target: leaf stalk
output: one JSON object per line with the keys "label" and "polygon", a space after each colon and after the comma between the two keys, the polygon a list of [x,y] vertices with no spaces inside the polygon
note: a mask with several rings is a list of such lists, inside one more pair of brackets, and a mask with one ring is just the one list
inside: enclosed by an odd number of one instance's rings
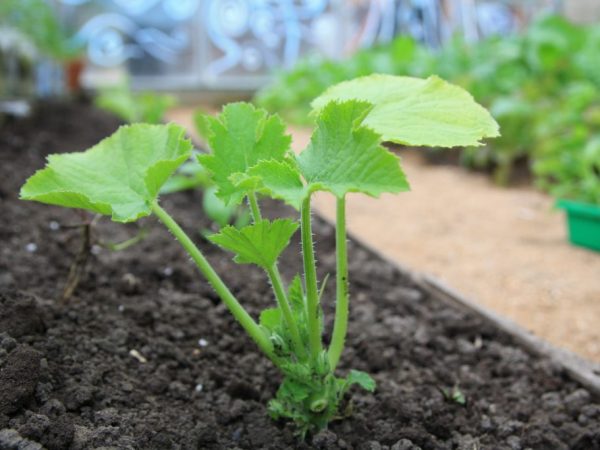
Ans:
{"label": "leaf stalk", "polygon": [[303,201],[301,207],[301,235],[306,295],[307,320],[309,339],[310,356],[315,362],[322,350],[321,332],[320,325],[317,279],[314,249],[313,245],[311,219],[311,199],[309,194]]}
{"label": "leaf stalk", "polygon": [[278,366],[277,358],[274,352],[273,345],[259,326],[238,301],[209,263],[201,252],[189,237],[167,212],[155,201],[152,205],[152,210],[158,218],[171,232],[189,254],[201,272],[228,308],[234,317],[240,324],[264,353]]}

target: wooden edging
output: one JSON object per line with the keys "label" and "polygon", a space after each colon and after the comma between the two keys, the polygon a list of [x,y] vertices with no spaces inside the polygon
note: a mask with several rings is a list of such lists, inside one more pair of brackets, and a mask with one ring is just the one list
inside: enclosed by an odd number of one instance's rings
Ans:
{"label": "wooden edging", "polygon": [[[516,343],[522,346],[531,354],[549,358],[554,364],[561,368],[574,380],[578,382],[595,396],[600,397],[600,364],[588,361],[570,351],[556,347],[548,342],[534,335],[518,324],[469,299],[437,278],[431,275],[414,271],[404,266],[383,253],[361,238],[349,232],[350,239],[369,251],[395,268],[410,279],[418,286],[438,300],[474,314],[512,337]],[[321,214],[317,214],[324,220],[333,225],[332,221],[326,218]]]}

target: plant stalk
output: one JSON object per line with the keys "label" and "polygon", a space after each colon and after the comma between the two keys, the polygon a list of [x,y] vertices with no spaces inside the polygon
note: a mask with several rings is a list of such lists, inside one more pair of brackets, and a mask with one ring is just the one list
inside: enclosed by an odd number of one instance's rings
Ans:
{"label": "plant stalk", "polygon": [[262,217],[255,192],[250,192],[247,197],[254,223],[261,221]]}
{"label": "plant stalk", "polygon": [[234,317],[246,331],[262,351],[277,365],[277,359],[274,353],[273,345],[258,325],[233,295],[197,247],[189,237],[165,210],[162,209],[156,201],[152,206],[153,211],[159,219],[171,232],[189,254],[201,272],[228,308]]}
{"label": "plant stalk", "polygon": [[289,329],[293,347],[296,355],[300,361],[305,361],[307,356],[305,347],[302,341],[296,321],[294,319],[283,285],[276,263],[266,271],[272,284],[279,307],[281,310],[288,329]]}
{"label": "plant stalk", "polygon": [[333,373],[338,363],[344,348],[348,322],[349,302],[348,265],[347,258],[347,247],[345,203],[345,197],[337,198],[336,207],[336,304],[334,326],[332,337],[328,353],[329,363]]}
{"label": "plant stalk", "polygon": [[322,350],[321,330],[319,324],[319,307],[316,268],[311,226],[310,195],[308,195],[303,201],[301,208],[301,235],[306,294],[307,322],[308,329],[310,354],[315,362]]}
{"label": "plant stalk", "polygon": [[[297,325],[293,317],[289,302],[277,264],[273,264],[273,266],[266,269],[266,271],[274,291],[277,302],[281,310],[291,335],[293,346],[297,357],[301,360],[306,360],[306,351],[302,341],[300,335]],[[250,192],[248,195],[248,201],[251,210],[254,223],[262,220],[262,216],[255,192]]]}

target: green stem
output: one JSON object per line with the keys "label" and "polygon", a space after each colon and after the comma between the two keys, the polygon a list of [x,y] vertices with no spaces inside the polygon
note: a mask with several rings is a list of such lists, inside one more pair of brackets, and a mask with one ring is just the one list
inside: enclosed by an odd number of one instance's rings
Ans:
{"label": "green stem", "polygon": [[172,218],[168,213],[159,206],[155,201],[151,208],[156,215],[172,233],[188,253],[196,264],[200,271],[205,277],[228,308],[234,317],[246,331],[262,351],[277,365],[277,359],[273,350],[273,345],[258,325],[237,300],[229,290],[222,280],[190,238]]}
{"label": "green stem", "polygon": [[[281,310],[291,335],[293,347],[298,358],[301,360],[306,360],[306,352],[303,344],[300,335],[297,325],[293,318],[290,306],[277,264],[275,264],[271,267],[266,269],[267,273],[275,294],[276,299]],[[248,199],[254,222],[260,221],[262,217],[256,195],[253,191],[248,194]]]}
{"label": "green stem", "polygon": [[273,264],[273,266],[267,269],[267,273],[272,284],[279,307],[282,312],[284,319],[289,330],[296,356],[302,361],[306,360],[306,350],[302,341],[296,321],[294,319],[283,285],[279,271],[276,264]]}
{"label": "green stem", "polygon": [[255,192],[250,192],[247,197],[252,215],[253,216],[253,220],[255,223],[261,221],[262,217]]}
{"label": "green stem", "polygon": [[319,324],[319,316],[318,293],[316,269],[311,226],[310,194],[304,200],[301,207],[301,234],[303,258],[305,278],[307,305],[306,303],[310,354],[313,360],[317,360],[322,349],[321,332]]}
{"label": "green stem", "polygon": [[347,331],[348,319],[349,288],[348,281],[347,246],[345,211],[345,197],[337,198],[336,209],[336,305],[334,327],[328,354],[331,370],[334,371],[338,363],[343,350]]}

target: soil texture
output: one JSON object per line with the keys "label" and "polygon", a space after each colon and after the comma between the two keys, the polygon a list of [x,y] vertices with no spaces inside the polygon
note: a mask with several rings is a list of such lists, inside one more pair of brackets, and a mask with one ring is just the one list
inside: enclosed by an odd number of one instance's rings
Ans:
{"label": "soil texture", "polygon": [[[350,242],[351,321],[340,372],[353,368],[370,372],[379,385],[375,394],[352,391],[353,414],[303,443],[295,439],[291,426],[268,419],[265,406],[276,390],[281,377],[247,338],[171,236],[151,217],[142,222],[149,235],[135,246],[116,253],[96,244],[78,287],[68,304],[59,302],[71,264],[81,246],[81,227],[74,226],[86,219],[76,212],[17,200],[19,187],[34,170],[42,167],[47,153],[83,150],[116,129],[118,121],[85,105],[42,105],[33,118],[4,124],[0,133],[0,419],[0,449],[296,449],[538,449],[600,449],[600,402],[546,359],[532,356],[475,316],[448,307],[419,290],[408,278],[358,245]],[[234,265],[230,256],[203,241],[197,230],[209,225],[202,216],[198,191],[164,197],[161,204],[192,235],[233,291],[254,316],[274,302],[265,276],[255,267]],[[315,235],[320,275],[335,271],[334,236],[332,228],[315,217]],[[139,232],[138,225],[117,225],[103,218],[94,229],[95,243],[123,241]],[[285,254],[280,268],[288,281],[299,269],[299,243],[295,240]],[[331,317],[334,282],[330,282],[324,296],[327,317]],[[269,204],[265,215],[294,213]]]}

